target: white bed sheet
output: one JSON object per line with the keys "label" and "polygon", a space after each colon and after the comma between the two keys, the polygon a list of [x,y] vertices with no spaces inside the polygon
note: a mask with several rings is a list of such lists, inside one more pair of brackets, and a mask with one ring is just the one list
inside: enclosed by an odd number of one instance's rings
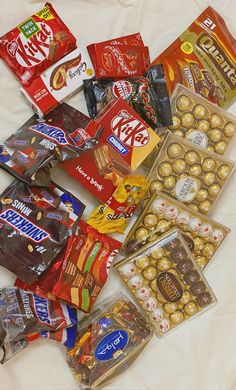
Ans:
{"label": "white bed sheet", "polygon": [[[219,301],[215,307],[161,340],[154,337],[135,364],[121,376],[103,389],[108,390],[236,390],[236,284],[235,280],[236,272],[235,240],[236,236],[236,178],[232,179],[212,215],[215,219],[232,229],[231,234],[206,272],[206,276]],[[165,48],[198,16],[206,6],[211,5],[224,17],[232,34],[236,35],[236,0],[230,0],[65,0],[52,0],[53,5],[78,39],[78,44],[82,46],[95,42],[139,31],[142,33],[145,44],[149,45],[152,59]],[[78,386],[66,364],[63,347],[53,342],[41,340],[36,342],[8,363],[0,368],[0,390],[76,390]],[[9,135],[31,116],[32,112],[19,92],[19,83],[0,60],[0,111],[1,125],[0,142]],[[31,0],[0,0],[0,36],[42,7],[43,2]],[[97,203],[82,187],[67,175],[56,169],[53,178],[60,184],[71,190],[87,203],[86,216]],[[106,297],[123,288],[115,275],[111,272],[101,297]],[[10,286],[14,281],[14,275],[0,267],[0,287]],[[69,99],[70,104],[86,113],[82,92]],[[12,180],[10,176],[1,171],[0,188],[1,192]],[[236,141],[227,156],[236,160]],[[229,111],[236,113],[236,104]]]}

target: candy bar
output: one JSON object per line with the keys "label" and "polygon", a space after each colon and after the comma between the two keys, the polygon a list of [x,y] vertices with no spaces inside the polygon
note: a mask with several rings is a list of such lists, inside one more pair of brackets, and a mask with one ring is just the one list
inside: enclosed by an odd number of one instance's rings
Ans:
{"label": "candy bar", "polygon": [[[21,91],[37,114],[42,117],[56,107],[68,97],[80,90],[83,85],[83,80],[89,79],[94,76],[94,72],[92,64],[87,54],[78,48],[77,48],[48,69],[33,81],[30,86],[21,89]],[[54,45],[58,45],[57,41]]]}
{"label": "candy bar", "polygon": [[124,295],[118,294],[97,307],[96,311],[92,313],[88,319],[82,322],[74,348],[68,350],[67,357],[68,364],[81,386],[91,389],[96,389],[111,380],[130,366],[138,356],[150,340],[152,336],[152,331],[147,321],[138,309]]}
{"label": "candy bar", "polygon": [[226,160],[215,153],[207,151],[197,146],[190,142],[170,133],[168,133],[157,157],[149,173],[147,178],[150,183],[148,196],[156,191],[162,191],[173,198],[178,200],[184,203],[194,210],[207,215],[211,212],[226,184],[233,172],[235,165],[232,161]]}
{"label": "candy bar", "polygon": [[170,46],[153,61],[153,64],[162,63],[164,67],[169,93],[172,93],[176,85],[180,83],[200,94],[214,103],[226,108],[233,104],[235,100],[236,58],[235,43],[235,39],[230,33],[223,19],[212,7],[208,7],[202,13]]}
{"label": "candy bar", "polygon": [[122,260],[114,266],[124,283],[148,317],[158,336],[162,337],[166,333],[183,323],[201,313],[211,306],[217,301],[205,278],[195,262],[183,237],[178,229],[173,229],[159,238],[139,250],[132,255]]}
{"label": "candy bar", "polygon": [[222,155],[226,153],[227,148],[236,132],[236,119],[233,115],[228,113],[180,84],[179,84],[173,93],[171,100],[171,104],[173,125],[169,127],[173,133],[187,139],[196,144],[208,150]]}
{"label": "candy bar", "polygon": [[76,47],[76,40],[70,31],[62,21],[50,3],[46,3],[43,9],[39,11],[0,38],[0,54],[3,59],[16,75],[24,86],[30,85],[32,81],[46,69]]}
{"label": "candy bar", "polygon": [[[123,251],[130,255],[142,246],[154,240],[164,233],[168,231],[173,227],[178,227],[181,231],[182,235],[200,268],[203,269],[209,264],[216,252],[220,247],[230,231],[228,228],[215,221],[208,218],[179,202],[162,193],[153,195],[145,208],[129,232],[122,247]],[[163,262],[163,270],[165,270],[165,262]]]}

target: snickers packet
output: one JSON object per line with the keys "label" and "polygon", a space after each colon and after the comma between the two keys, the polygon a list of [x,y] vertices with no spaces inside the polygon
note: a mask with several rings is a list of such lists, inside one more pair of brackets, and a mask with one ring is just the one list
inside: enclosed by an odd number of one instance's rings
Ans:
{"label": "snickers packet", "polygon": [[121,97],[127,101],[134,109],[146,122],[149,126],[157,128],[165,126],[169,126],[172,124],[172,120],[169,97],[168,94],[162,64],[152,66],[147,72],[145,76],[135,77],[118,80],[100,80],[96,81],[88,80],[84,80],[84,93],[88,111],[91,118],[94,118],[112,99]]}
{"label": "snickers packet", "polygon": [[225,108],[233,104],[236,98],[236,52],[235,39],[230,33],[223,19],[212,7],[208,7],[202,13],[169,47],[154,60],[152,64],[162,63],[164,67],[169,93],[172,93],[176,85],[180,83],[213,102]]}
{"label": "snickers packet", "polygon": [[15,285],[25,290],[30,291],[48,299],[61,300],[74,307],[85,312],[90,312],[101,290],[106,282],[111,265],[114,258],[121,246],[120,242],[104,234],[100,234],[98,231],[81,220],[78,225],[77,231],[69,237],[67,245],[63,252],[48,269],[37,281],[29,285],[16,278]]}
{"label": "snickers packet", "polygon": [[76,40],[68,28],[60,18],[50,3],[46,3],[43,9],[40,10],[7,33],[0,38],[0,55],[2,58],[15,74],[23,85],[30,85],[32,81],[46,69],[59,60],[68,53],[76,48]]}
{"label": "snickers packet", "polygon": [[95,75],[97,79],[103,78],[116,78],[138,76],[142,76],[147,70],[150,64],[149,49],[144,44],[140,33],[136,33],[127,36],[121,37],[106,41],[92,44],[86,47],[90,55],[95,71]]}
{"label": "snickers packet", "polygon": [[86,206],[76,198],[73,195],[52,183],[51,187],[31,187],[21,181],[15,181],[0,195],[0,238],[1,242],[0,257],[0,265],[14,273],[20,278],[29,284],[36,280],[48,267],[58,254],[65,246],[68,238],[73,231]]}
{"label": "snickers packet", "polygon": [[89,150],[86,154],[72,160],[63,162],[61,166],[65,171],[79,182],[90,192],[103,203],[106,203],[125,177],[135,171],[155,147],[159,142],[160,138],[124,99],[118,98],[109,103],[99,115],[93,120],[89,124],[85,130],[89,133],[93,133],[100,132],[99,142],[93,150]]}
{"label": "snickers packet", "polygon": [[[71,341],[73,337],[72,334],[76,332],[77,316],[76,311],[63,303],[49,301],[46,299],[31,293],[15,288],[12,287],[0,289],[0,362],[4,363],[16,354],[28,346],[29,342],[39,337],[45,337],[59,341],[71,345]],[[64,332],[68,327],[72,327],[71,332]]]}
{"label": "snickers packet", "polygon": [[90,149],[97,143],[97,139],[90,136],[84,129],[90,121],[88,117],[65,103],[64,103],[56,108],[47,115],[44,120],[40,120],[36,114],[34,115],[26,122],[0,146],[0,167],[7,171],[18,178],[30,184],[45,185],[50,185],[50,176],[48,172],[42,174],[42,169],[48,168],[54,163],[68,159],[74,158],[84,151]]}
{"label": "snickers packet", "polygon": [[89,55],[77,48],[48,69],[33,81],[30,86],[26,87],[20,89],[34,110],[39,116],[41,118],[61,103],[66,98],[72,95],[78,91],[83,87],[83,80],[87,80],[94,76],[94,71]]}

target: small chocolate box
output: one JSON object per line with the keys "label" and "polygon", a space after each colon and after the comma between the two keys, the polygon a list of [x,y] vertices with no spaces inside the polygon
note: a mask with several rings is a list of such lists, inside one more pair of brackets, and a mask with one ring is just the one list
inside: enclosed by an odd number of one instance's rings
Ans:
{"label": "small chocolate box", "polygon": [[171,105],[173,125],[169,127],[175,135],[185,138],[198,145],[208,150],[224,156],[228,146],[236,132],[236,117],[222,109],[200,95],[192,91],[180,84],[178,84],[173,92],[171,100]]}
{"label": "small chocolate box", "polygon": [[161,336],[204,311],[216,302],[216,298],[197,264],[194,260],[192,255],[179,229],[172,229],[172,230],[142,248],[133,254],[117,263],[115,268],[121,278],[138,303],[142,308],[148,317],[158,336]]}
{"label": "small chocolate box", "polygon": [[168,133],[155,161],[146,179],[150,182],[149,188],[144,204],[150,196],[150,195],[157,191],[161,191],[187,205],[194,210],[204,214],[209,215],[212,209],[219,197],[226,183],[229,179],[235,167],[235,163],[220,156],[215,153],[205,150],[195,145],[189,141],[183,139],[168,132]]}
{"label": "small chocolate box", "polygon": [[138,308],[123,294],[116,295],[103,302],[91,313],[89,317],[84,317],[80,323],[78,334],[74,347],[67,352],[67,360],[69,365],[79,382],[82,388],[91,389],[96,389],[105,384],[119,374],[123,372],[134,362],[153,335],[153,331],[148,320]]}
{"label": "small chocolate box", "polygon": [[[219,248],[230,231],[230,229],[211,219],[197,212],[178,201],[171,198],[163,193],[159,193],[152,196],[147,205],[129,232],[122,247],[122,251],[127,254],[131,254],[144,245],[155,240],[164,233],[175,227],[179,228],[195,259],[201,269],[205,269]],[[163,272],[168,264],[164,261],[162,267]]]}

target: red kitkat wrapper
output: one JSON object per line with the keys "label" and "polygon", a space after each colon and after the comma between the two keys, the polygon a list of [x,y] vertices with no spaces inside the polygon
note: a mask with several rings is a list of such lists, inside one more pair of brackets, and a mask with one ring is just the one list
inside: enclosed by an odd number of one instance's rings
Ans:
{"label": "red kitkat wrapper", "polygon": [[130,35],[118,38],[108,41],[92,44],[87,47],[89,53],[92,60],[97,80],[98,78],[104,78],[140,76],[145,73],[150,64],[149,52],[148,47],[144,46],[140,33]]}
{"label": "red kitkat wrapper", "polygon": [[76,40],[68,28],[60,18],[50,3],[46,3],[43,9],[37,12],[0,38],[0,54],[3,59],[16,75],[24,86],[28,85],[42,72],[76,47]]}

